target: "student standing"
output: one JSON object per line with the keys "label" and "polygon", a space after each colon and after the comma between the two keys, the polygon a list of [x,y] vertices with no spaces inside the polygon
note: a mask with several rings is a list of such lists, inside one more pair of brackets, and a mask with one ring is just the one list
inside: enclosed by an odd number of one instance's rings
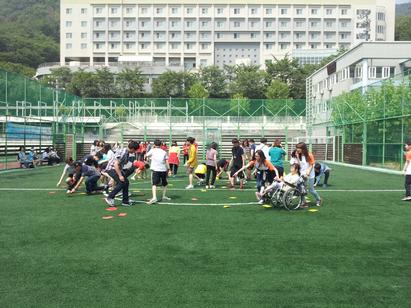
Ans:
{"label": "student standing", "polygon": [[197,165],[198,165],[197,156],[197,148],[195,144],[195,138],[191,137],[188,137],[186,143],[188,147],[188,156],[189,154],[188,160],[185,164],[187,167],[187,172],[189,176],[189,185],[185,188],[188,189],[192,189],[194,188],[193,183],[194,171]]}
{"label": "student standing", "polygon": [[173,177],[174,177],[177,175],[178,169],[180,163],[179,159],[180,153],[180,149],[178,146],[176,141],[174,141],[173,140],[172,145],[169,150],[169,163],[170,167]]}
{"label": "student standing", "polygon": [[[218,147],[217,143],[213,142],[210,146],[206,153],[206,164],[207,168],[206,183],[206,189],[210,188],[211,189],[215,188],[214,184],[215,184],[217,168],[217,154],[218,156],[217,147]],[[211,176],[211,183],[210,180],[210,174]]]}
{"label": "student standing", "polygon": [[243,149],[241,147],[238,139],[234,138],[232,141],[233,146],[232,149],[232,157],[230,163],[231,167],[230,174],[230,188],[234,188],[235,182],[237,175],[240,180],[240,188],[242,189],[244,186],[243,179],[244,181],[244,173],[242,172],[237,172],[241,169],[242,171],[245,164],[245,157]]}
{"label": "student standing", "polygon": [[163,192],[162,201],[168,201],[172,199],[166,196],[167,188],[168,184],[167,179],[168,172],[170,171],[167,152],[161,148],[162,144],[160,140],[154,140],[154,147],[146,155],[147,158],[151,159],[151,165],[150,167],[152,171],[152,198],[147,204],[151,205],[158,202],[157,195],[157,186],[161,184],[163,188]]}
{"label": "student standing", "polygon": [[285,150],[283,149],[281,145],[281,141],[278,139],[276,139],[273,144],[273,145],[269,150],[269,154],[271,163],[272,163],[277,170],[280,178],[282,177],[284,173],[283,160],[286,154]]}
{"label": "student standing", "polygon": [[406,143],[405,147],[406,155],[406,162],[403,170],[405,178],[405,185],[404,183],[405,189],[405,197],[401,200],[406,201],[410,201],[411,199],[411,140]]}

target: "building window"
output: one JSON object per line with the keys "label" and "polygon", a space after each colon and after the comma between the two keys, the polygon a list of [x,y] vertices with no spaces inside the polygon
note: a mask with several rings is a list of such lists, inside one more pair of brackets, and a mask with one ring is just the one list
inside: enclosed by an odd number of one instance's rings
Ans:
{"label": "building window", "polygon": [[281,27],[285,28],[286,27],[288,26],[288,22],[286,21],[281,21],[280,23]]}
{"label": "building window", "polygon": [[221,15],[222,13],[223,15],[223,8],[217,8],[217,14]]}
{"label": "building window", "polygon": [[192,45],[190,44],[186,44],[186,49],[188,50],[192,49]]}
{"label": "building window", "polygon": [[253,15],[257,14],[257,9],[256,8],[252,8],[251,11],[252,16]]}
{"label": "building window", "polygon": [[304,23],[303,21],[296,21],[296,27],[300,28],[303,27]]}
{"label": "building window", "polygon": [[257,37],[256,33],[251,33],[250,36],[250,38],[256,38]]}
{"label": "building window", "polygon": [[131,49],[131,44],[127,43],[126,45],[126,49],[129,49],[127,50]]}
{"label": "building window", "polygon": [[239,38],[240,36],[240,34],[238,33],[234,33],[233,36],[235,39]]}
{"label": "building window", "polygon": [[236,15],[240,14],[240,9],[238,8],[234,8],[234,15]]}
{"label": "building window", "polygon": [[186,8],[186,13],[188,14],[192,14],[193,12],[193,8]]}
{"label": "building window", "polygon": [[102,45],[98,43],[98,44],[95,45],[97,50],[101,49],[102,47]]}
{"label": "building window", "polygon": [[375,79],[376,77],[376,67],[369,67],[368,71],[369,79]]}
{"label": "building window", "polygon": [[81,8],[81,14],[83,15],[87,14],[87,8]]}
{"label": "building window", "polygon": [[193,25],[193,22],[191,21],[187,21],[186,23],[186,27],[189,28]]}
{"label": "building window", "polygon": [[207,66],[207,59],[201,59],[200,62],[200,66]]}
{"label": "building window", "polygon": [[271,15],[273,11],[271,8],[266,8],[265,12],[267,15]]}
{"label": "building window", "polygon": [[287,13],[287,9],[285,8],[281,8],[280,13],[282,15],[286,15]]}
{"label": "building window", "polygon": [[72,21],[66,21],[66,27],[71,27],[72,25]]}
{"label": "building window", "polygon": [[82,43],[81,45],[81,49],[87,49],[87,44],[86,43]]}
{"label": "building window", "polygon": [[143,31],[141,34],[140,32],[140,37],[143,38],[145,37],[145,33]]}
{"label": "building window", "polygon": [[234,22],[234,27],[238,28],[239,26],[240,28],[240,22],[236,22],[238,21]]}
{"label": "building window", "polygon": [[377,14],[377,19],[380,21],[385,21],[385,13],[380,12],[378,13]]}
{"label": "building window", "polygon": [[143,44],[140,44],[141,49],[145,49],[146,48],[146,44],[142,43]]}
{"label": "building window", "polygon": [[129,7],[127,7],[126,10],[126,14],[130,14],[133,13],[133,8]]}
{"label": "building window", "polygon": [[296,11],[296,15],[302,15],[303,11],[301,8],[297,8]]}
{"label": "building window", "polygon": [[202,27],[207,27],[208,23],[209,22],[203,21],[202,22]]}
{"label": "building window", "polygon": [[66,45],[66,49],[72,49],[72,44],[71,43],[67,43]]}
{"label": "building window", "polygon": [[208,44],[201,44],[201,49],[203,50],[208,49]]}
{"label": "building window", "polygon": [[162,12],[162,8],[156,8],[156,14],[161,14]]}
{"label": "building window", "polygon": [[178,8],[174,7],[172,8],[171,9],[171,13],[174,15],[178,13]]}
{"label": "building window", "polygon": [[347,39],[348,38],[348,34],[346,33],[341,33],[340,36],[341,39]]}
{"label": "building window", "polygon": [[216,36],[219,40],[221,38],[224,36],[220,33],[217,33]]}
{"label": "building window", "polygon": [[341,22],[341,27],[344,28],[346,28],[348,26],[348,22],[344,21]]}
{"label": "building window", "polygon": [[102,14],[103,9],[101,8],[96,8],[95,12],[97,13],[95,14]]}
{"label": "building window", "polygon": [[267,50],[271,50],[272,48],[272,44],[265,44],[266,51]]}
{"label": "building window", "polygon": [[148,8],[146,7],[142,7],[141,10],[141,14],[147,14],[148,12]]}
{"label": "building window", "polygon": [[311,15],[317,15],[318,13],[318,9],[314,8],[312,9],[311,10]]}
{"label": "building window", "polygon": [[287,49],[288,45],[289,44],[280,44],[280,49],[283,50]]}
{"label": "building window", "polygon": [[81,21],[81,27],[87,27],[87,21]]}
{"label": "building window", "polygon": [[118,8],[111,8],[111,14],[117,14],[118,12]]}
{"label": "building window", "polygon": [[87,38],[87,34],[88,33],[85,32],[81,33],[81,37],[82,39],[86,39]]}
{"label": "building window", "polygon": [[382,72],[382,78],[385,79],[390,77],[390,67],[383,67]]}
{"label": "building window", "polygon": [[72,37],[72,33],[66,33],[66,39],[71,39]]}
{"label": "building window", "polygon": [[66,8],[66,14],[68,15],[72,14],[72,8]]}
{"label": "building window", "polygon": [[206,14],[208,14],[208,8],[202,8],[201,11],[203,15]]}
{"label": "building window", "polygon": [[341,9],[341,15],[347,15],[348,13],[348,9]]}
{"label": "building window", "polygon": [[266,22],[266,27],[268,28],[272,27],[272,22]]}
{"label": "building window", "polygon": [[333,11],[331,8],[327,8],[326,11],[326,15],[332,15]]}

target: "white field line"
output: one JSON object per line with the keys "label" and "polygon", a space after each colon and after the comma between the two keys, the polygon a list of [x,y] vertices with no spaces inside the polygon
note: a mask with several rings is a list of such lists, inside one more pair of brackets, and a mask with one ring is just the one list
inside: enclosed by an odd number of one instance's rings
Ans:
{"label": "white field line", "polygon": [[[338,192],[342,192],[365,193],[383,193],[388,192],[386,193],[399,192],[404,192],[403,189],[394,190],[396,189],[385,189],[381,190],[361,189],[352,190],[344,189],[325,189],[327,190],[316,189],[319,193]],[[168,191],[184,191],[188,192],[192,191],[204,193],[215,191],[222,191],[234,193],[252,191],[256,191],[256,188],[238,189],[233,190],[227,189],[220,189],[218,188],[210,190],[207,190],[207,192],[203,192],[204,189],[193,189],[189,190],[182,188],[176,188],[168,187]],[[0,188],[0,191],[50,191],[48,192],[66,191],[66,189],[50,188]],[[151,191],[151,188],[130,188],[130,191],[133,192],[133,190],[138,191]],[[158,190],[162,190],[159,187]]]}

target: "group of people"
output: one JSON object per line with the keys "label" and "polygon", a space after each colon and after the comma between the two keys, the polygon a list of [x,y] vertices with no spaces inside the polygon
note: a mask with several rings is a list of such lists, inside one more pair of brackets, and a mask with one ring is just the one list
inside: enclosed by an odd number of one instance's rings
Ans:
{"label": "group of people", "polygon": [[[171,200],[167,195],[168,177],[177,175],[181,155],[188,175],[188,181],[187,190],[194,189],[194,179],[198,179],[200,184],[205,184],[206,189],[214,189],[216,180],[226,174],[229,181],[229,188],[234,190],[238,183],[241,190],[253,176],[256,178],[257,198],[261,204],[266,189],[274,184],[284,182],[284,158],[286,154],[279,139],[275,140],[271,147],[267,145],[267,138],[262,138],[257,146],[253,139],[241,141],[237,139],[232,139],[231,157],[227,159],[219,158],[218,144],[212,141],[205,154],[205,162],[198,164],[198,145],[193,137],[188,137],[182,148],[174,140],[169,147],[162,141],[147,142],[129,141],[127,147],[123,148],[116,144],[112,146],[102,141],[96,140],[91,147],[89,155],[79,161],[68,159],[62,175],[57,185],[61,186],[64,176],[68,174],[66,181],[68,186],[67,193],[75,193],[84,180],[87,194],[103,191],[106,195],[105,201],[110,206],[114,206],[116,196],[121,193],[123,206],[130,206],[128,178],[132,175],[134,180],[136,176],[146,178],[147,168],[151,168],[152,197],[147,204],[158,203],[157,190],[158,185],[162,187],[162,195],[161,200]],[[319,184],[319,177],[325,176],[324,184],[326,187],[331,168],[323,164],[315,163],[313,154],[309,152],[306,143],[298,143],[291,157],[291,174],[306,177],[309,191],[315,197],[317,206],[321,205],[322,200],[314,188]],[[98,185],[99,179],[102,185]]]}
{"label": "group of people", "polygon": [[34,168],[39,165],[43,162],[49,165],[59,164],[61,160],[58,154],[53,147],[47,147],[40,155],[36,152],[34,148],[30,148],[27,152],[24,146],[21,146],[17,155],[17,160],[19,163],[21,168]]}

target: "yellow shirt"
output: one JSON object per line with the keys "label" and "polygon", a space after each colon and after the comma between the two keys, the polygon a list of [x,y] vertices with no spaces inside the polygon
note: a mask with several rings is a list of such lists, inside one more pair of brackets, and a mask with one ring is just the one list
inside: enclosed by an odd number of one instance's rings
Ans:
{"label": "yellow shirt", "polygon": [[194,144],[192,144],[189,149],[189,161],[188,159],[187,164],[190,168],[194,168],[198,165],[197,156],[197,152],[196,148]]}
{"label": "yellow shirt", "polygon": [[195,174],[206,174],[207,170],[207,169],[206,165],[202,164],[200,164],[200,166],[199,164],[195,170]]}

